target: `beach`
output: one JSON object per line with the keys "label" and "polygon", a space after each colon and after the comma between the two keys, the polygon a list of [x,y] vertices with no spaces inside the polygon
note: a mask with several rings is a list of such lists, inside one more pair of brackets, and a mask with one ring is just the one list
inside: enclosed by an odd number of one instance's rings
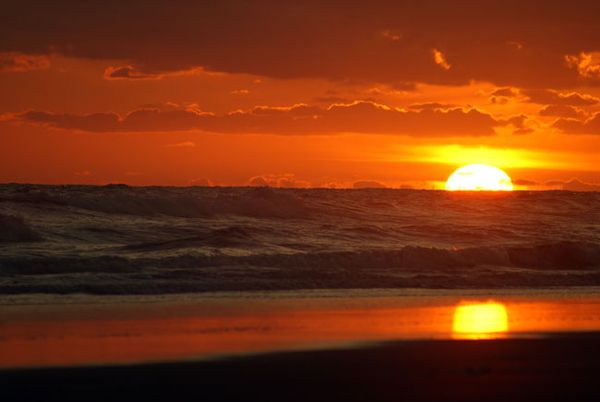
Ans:
{"label": "beach", "polygon": [[[579,400],[595,400],[599,395],[595,384],[600,372],[598,349],[600,345],[600,294],[597,288],[567,288],[532,291],[477,291],[385,290],[264,292],[228,292],[199,295],[190,294],[136,297],[75,295],[67,296],[37,295],[4,297],[0,323],[0,385],[10,400],[105,400],[116,395],[122,400],[203,398],[207,400],[484,400]],[[507,330],[496,332],[461,332],[456,323],[458,306],[488,306],[491,302],[504,307],[507,314]]]}
{"label": "beach", "polygon": [[600,1],[326,1],[117,1],[23,0],[3,3],[0,19],[0,268],[0,402],[91,401],[355,401],[600,402],[600,28]]}
{"label": "beach", "polygon": [[506,339],[481,342],[467,341],[414,341],[341,349],[268,354],[204,362],[187,362],[159,364],[107,366],[4,371],[0,377],[4,397],[14,401],[37,400],[57,401],[154,400],[185,400],[193,398],[214,401],[279,401],[283,400],[302,401],[308,400],[387,401],[481,401],[545,401],[562,400],[597,401],[600,394],[597,385],[600,368],[598,362],[599,334],[566,335],[537,339]]}

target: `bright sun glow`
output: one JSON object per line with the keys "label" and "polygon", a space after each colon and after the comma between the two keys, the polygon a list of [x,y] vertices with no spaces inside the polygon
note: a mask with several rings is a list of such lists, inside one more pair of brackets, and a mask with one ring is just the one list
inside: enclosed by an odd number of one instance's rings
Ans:
{"label": "bright sun glow", "polygon": [[453,173],[450,176],[446,182],[445,189],[452,191],[513,191],[513,185],[509,176],[502,170],[493,166],[482,164],[471,164],[459,168]]}
{"label": "bright sun glow", "polygon": [[488,338],[496,334],[504,333],[508,331],[508,318],[506,309],[504,305],[496,302],[489,302],[482,304],[466,304],[457,306],[454,313],[453,326],[453,332],[455,337],[476,339],[481,338]]}

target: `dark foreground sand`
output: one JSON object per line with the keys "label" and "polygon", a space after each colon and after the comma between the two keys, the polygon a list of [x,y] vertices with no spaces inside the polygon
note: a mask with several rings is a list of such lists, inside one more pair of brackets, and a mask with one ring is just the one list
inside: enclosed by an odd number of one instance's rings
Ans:
{"label": "dark foreground sand", "polygon": [[405,341],[353,348],[265,354],[220,360],[139,365],[7,370],[0,371],[0,391],[3,401],[114,401],[157,400],[180,401],[190,400],[207,401],[484,401],[600,401],[600,333],[584,333],[520,339]]}

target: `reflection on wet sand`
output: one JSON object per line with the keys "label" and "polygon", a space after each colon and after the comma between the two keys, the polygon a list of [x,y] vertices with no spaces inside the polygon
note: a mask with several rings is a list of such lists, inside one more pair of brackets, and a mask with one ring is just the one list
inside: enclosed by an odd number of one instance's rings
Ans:
{"label": "reflection on wet sand", "polygon": [[208,358],[220,355],[339,346],[355,342],[412,339],[477,339],[539,335],[547,332],[600,330],[600,298],[593,296],[559,299],[522,297],[503,297],[501,301],[479,303],[455,297],[336,297],[323,297],[315,303],[305,298],[285,298],[269,300],[234,298],[197,299],[174,303],[89,304],[57,306],[4,306],[0,314],[0,367],[51,366]]}
{"label": "reflection on wet sand", "polygon": [[501,336],[509,331],[507,310],[504,304],[496,302],[490,301],[485,303],[475,303],[471,302],[458,305],[455,309],[453,321],[453,334],[456,339],[487,339],[496,338]]}

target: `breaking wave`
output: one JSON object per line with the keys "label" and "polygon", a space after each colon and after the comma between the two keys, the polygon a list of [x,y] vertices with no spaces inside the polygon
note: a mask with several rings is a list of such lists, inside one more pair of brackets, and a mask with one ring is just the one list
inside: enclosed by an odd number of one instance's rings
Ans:
{"label": "breaking wave", "polygon": [[[52,292],[64,293],[84,291],[94,293],[166,293],[184,291],[251,290],[320,288],[408,287],[455,288],[483,287],[490,288],[583,285],[600,285],[600,244],[560,243],[529,246],[481,247],[453,250],[407,246],[397,250],[279,254],[240,256],[193,256],[189,255],[157,258],[129,258],[112,256],[47,258],[0,258],[0,279],[18,275],[39,276],[39,280],[34,280],[22,285],[0,280],[0,293]],[[85,281],[85,274],[94,274],[94,281]]]}
{"label": "breaking wave", "polygon": [[[262,254],[243,256],[219,255],[184,255],[171,257],[149,258],[131,258],[115,256],[81,257],[36,257],[0,258],[0,274],[37,274],[95,272],[118,272],[135,271],[145,268],[171,269],[176,268],[198,268],[231,266],[291,269],[333,270],[337,269],[350,270],[359,269],[376,271],[381,269],[416,272],[427,272],[438,271],[451,272],[455,270],[482,267],[500,267],[547,271],[600,270],[600,244],[586,243],[562,242],[558,243],[527,246],[479,247],[460,249],[443,249],[407,246],[397,250],[373,250],[283,254]],[[143,244],[129,247],[134,249],[171,247],[170,243],[164,244]],[[202,241],[197,239],[186,239],[177,242],[191,242]],[[233,240],[227,238],[228,245]],[[207,240],[212,243],[214,237]]]}

